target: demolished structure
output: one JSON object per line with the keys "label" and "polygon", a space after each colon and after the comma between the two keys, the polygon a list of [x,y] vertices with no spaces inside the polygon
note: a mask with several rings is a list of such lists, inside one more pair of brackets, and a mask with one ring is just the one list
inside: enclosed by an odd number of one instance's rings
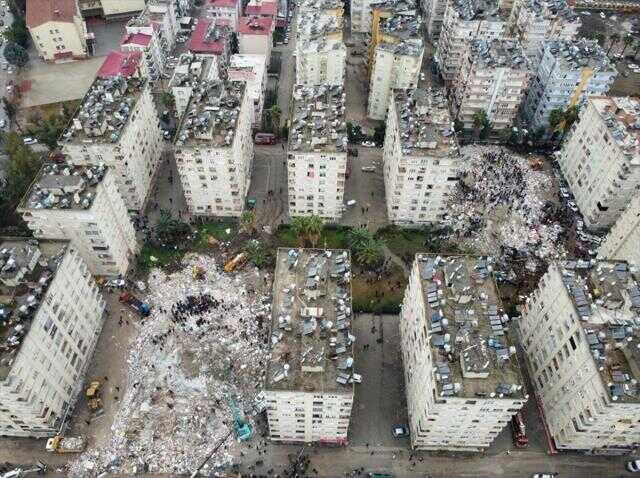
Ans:
{"label": "demolished structure", "polygon": [[293,93],[292,120],[289,135],[287,174],[288,178],[288,207],[290,216],[316,215],[326,219],[336,219],[342,216],[347,158],[347,147],[348,143],[345,116],[345,95],[342,86],[324,86],[312,87],[296,86]]}
{"label": "demolished structure", "polygon": [[444,90],[434,88],[427,90],[395,90],[390,106],[387,122],[383,156],[383,171],[384,175],[388,218],[392,223],[407,226],[416,226],[440,221],[445,213],[449,195],[454,191],[457,184],[461,158],[451,120]]}
{"label": "demolished structure", "polygon": [[350,256],[346,250],[281,249],[277,253],[273,290],[274,297],[271,330],[271,358],[268,366],[265,389],[270,440],[281,442],[295,442],[329,444],[346,444],[354,393],[354,382],[361,379],[354,372],[353,344],[356,338],[352,335],[351,272]]}
{"label": "demolished structure", "polygon": [[528,298],[520,323],[522,342],[530,367],[531,378],[544,411],[543,418],[557,449],[593,452],[620,453],[637,449],[640,437],[636,419],[640,414],[640,286],[626,263],[597,261],[562,261],[551,264],[546,274],[541,278],[538,289]]}
{"label": "demolished structure", "polygon": [[491,260],[485,257],[457,256],[444,257],[419,253],[414,260],[400,315],[400,331],[412,449],[417,450],[481,451],[489,446],[515,413],[522,408],[528,398],[514,348],[506,332],[509,319],[503,310],[492,275]]}

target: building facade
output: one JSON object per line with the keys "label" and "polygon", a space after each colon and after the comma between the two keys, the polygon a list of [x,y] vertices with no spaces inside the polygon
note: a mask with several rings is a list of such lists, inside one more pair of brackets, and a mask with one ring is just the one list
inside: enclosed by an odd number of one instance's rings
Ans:
{"label": "building facade", "polygon": [[103,163],[113,168],[118,187],[128,209],[134,211],[142,211],[149,196],[155,175],[159,166],[162,153],[162,134],[157,112],[150,88],[144,78],[117,75],[96,79],[83,99],[80,107],[71,124],[62,135],[61,148],[70,163],[76,165],[86,165]]}
{"label": "building facade", "polygon": [[[272,354],[268,365],[265,393],[270,439],[275,442],[294,443],[313,443],[333,445],[346,445],[354,394],[354,383],[360,379],[354,372],[353,343],[354,338],[351,334],[351,269],[349,252],[342,250],[278,249],[274,282],[274,298],[272,314]],[[305,296],[305,303],[294,299],[293,289]]]}
{"label": "building facade", "polygon": [[219,59],[220,57],[216,55],[197,55],[190,53],[186,53],[180,56],[169,84],[175,103],[175,108],[178,118],[182,118],[190,102],[195,88],[199,86],[201,81],[220,80]]}
{"label": "building facade", "polygon": [[640,194],[636,194],[620,217],[613,226],[598,251],[598,256],[607,259],[623,260],[637,267],[640,267]]}
{"label": "building facade", "polygon": [[[294,88],[293,98],[292,121],[289,136],[287,172],[288,178],[288,207],[290,217],[299,216],[316,215],[328,220],[334,220],[340,218],[342,214],[347,162],[347,140],[345,116],[345,97],[342,86],[304,87],[299,85]],[[315,121],[306,121],[310,116]]]}
{"label": "building facade", "polygon": [[221,19],[228,20],[234,31],[236,31],[241,14],[241,1],[237,0],[208,0],[206,7],[208,12],[208,16],[213,18],[216,20]]}
{"label": "building facade", "polygon": [[383,165],[388,217],[392,223],[407,226],[416,226],[439,222],[445,213],[449,195],[454,191],[457,184],[461,158],[460,157],[455,134],[451,126],[451,120],[444,90],[434,89],[426,90],[395,90],[389,109],[383,155]]}
{"label": "building facade", "polygon": [[543,409],[546,425],[557,449],[612,453],[636,450],[640,445],[640,434],[635,417],[640,416],[639,360],[640,340],[640,287],[625,263],[597,261],[565,261],[550,264],[548,271],[540,280],[538,288],[527,300],[520,323],[520,331],[532,381]]}
{"label": "building facade", "polygon": [[400,334],[412,449],[417,450],[479,451],[487,449],[496,437],[523,406],[528,398],[525,390],[515,350],[505,332],[505,315],[486,258],[466,256],[437,257],[418,253],[412,267],[400,314]]}
{"label": "building facade", "polygon": [[441,31],[444,18],[444,14],[447,6],[447,1],[443,0],[422,0],[421,4],[422,6],[423,17],[426,31],[431,42],[435,44],[439,41]]}
{"label": "building facade", "polygon": [[640,186],[640,152],[637,145],[640,139],[640,131],[636,126],[640,117],[640,100],[628,97],[589,97],[579,116],[564,143],[558,161],[563,174],[575,198],[575,202],[583,216],[585,225],[590,229],[604,229],[613,225],[637,193]]}
{"label": "building facade", "polygon": [[241,17],[238,22],[238,46],[240,54],[255,54],[264,55],[270,63],[270,56],[273,43],[273,32],[275,28],[275,20],[270,17]]}
{"label": "building facade", "polygon": [[193,215],[209,217],[216,216],[239,217],[244,209],[246,197],[250,184],[254,150],[251,129],[253,114],[253,101],[248,93],[244,82],[221,80],[208,80],[202,79],[194,86],[194,94],[181,121],[176,137],[175,146],[175,155],[177,167],[189,212]]}
{"label": "building facade", "polygon": [[2,266],[0,277],[0,289],[3,297],[12,297],[9,302],[0,307],[0,314],[3,320],[0,326],[0,336],[3,342],[0,371],[0,435],[43,438],[55,435],[63,423],[68,420],[81,390],[85,374],[101,330],[104,318],[105,303],[92,276],[78,251],[67,242],[12,240],[0,240],[0,262]]}
{"label": "building facade", "polygon": [[617,75],[617,70],[597,42],[583,39],[569,41],[555,40],[547,41],[541,44],[541,50],[538,55],[537,69],[529,85],[523,108],[523,115],[530,129],[545,128],[549,127],[549,114],[555,109],[565,110],[570,107],[582,104],[588,96],[598,96],[607,94]]}
{"label": "building facade", "polygon": [[227,73],[230,81],[244,81],[246,84],[246,90],[253,105],[252,126],[255,129],[259,129],[262,124],[262,115],[264,103],[267,81],[267,68],[266,57],[263,55],[232,55]]}
{"label": "building facade", "polygon": [[79,166],[54,164],[43,167],[18,209],[35,238],[44,239],[69,240],[82,257],[93,275],[108,276],[125,275],[140,248],[137,242],[134,228],[116,184],[115,172],[104,166]]}

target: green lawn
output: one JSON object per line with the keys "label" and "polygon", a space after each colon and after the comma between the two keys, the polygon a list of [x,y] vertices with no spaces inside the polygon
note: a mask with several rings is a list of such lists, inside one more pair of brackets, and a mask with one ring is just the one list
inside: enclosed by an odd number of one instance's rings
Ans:
{"label": "green lawn", "polygon": [[[214,222],[202,224],[197,227],[198,231],[198,236],[195,245],[197,247],[206,247],[208,236],[212,236],[221,241],[227,241],[233,239],[238,233],[238,227],[237,223],[228,221],[229,222]],[[230,233],[226,233],[228,229]]]}
{"label": "green lawn", "polygon": [[366,312],[395,314],[399,313],[407,281],[400,267],[395,264],[391,266],[391,271],[385,275],[381,280],[375,280],[372,282],[367,282],[367,276],[359,273],[355,271],[352,282],[353,308],[355,312]]}
{"label": "green lawn", "polygon": [[[324,228],[316,247],[322,248],[337,249],[348,249],[347,236],[349,228],[345,227],[340,227],[330,226]],[[292,228],[288,225],[282,225],[276,230],[277,247],[300,247],[299,241]]]}
{"label": "green lawn", "polygon": [[161,268],[173,263],[179,262],[187,251],[184,249],[177,249],[166,247],[155,246],[148,243],[143,246],[143,247],[138,257],[138,262],[139,266],[142,271],[148,271],[152,268],[157,267]]}
{"label": "green lawn", "polygon": [[402,259],[405,263],[411,264],[416,253],[456,254],[463,252],[455,244],[443,239],[435,228],[426,227],[415,229],[408,229],[395,226],[390,226],[382,228],[376,233],[377,237],[383,240],[391,252]]}

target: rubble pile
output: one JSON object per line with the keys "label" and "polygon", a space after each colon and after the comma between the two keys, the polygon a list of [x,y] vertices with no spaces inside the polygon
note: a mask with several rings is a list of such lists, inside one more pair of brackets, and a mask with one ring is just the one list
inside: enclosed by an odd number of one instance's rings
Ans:
{"label": "rubble pile", "polygon": [[[152,306],[152,315],[142,323],[128,360],[127,389],[112,427],[111,439],[106,446],[89,450],[71,465],[70,476],[94,476],[104,471],[126,474],[145,471],[175,475],[194,472],[216,443],[233,427],[233,414],[227,401],[236,401],[250,419],[254,399],[263,385],[268,351],[269,297],[251,293],[240,275],[232,276],[223,274],[212,257],[185,256],[183,270],[167,275],[159,269],[150,274],[147,300]],[[243,445],[234,441],[232,436],[208,462],[209,469],[230,463],[233,456],[238,456]],[[204,280],[195,280],[192,273],[194,265],[205,270]]]}
{"label": "rubble pile", "polygon": [[460,183],[450,202],[445,223],[453,232],[453,239],[482,253],[489,254],[503,260],[522,259],[529,270],[535,270],[542,260],[564,256],[565,230],[553,216],[552,191],[552,179],[546,172],[531,170],[528,160],[503,148],[474,146],[466,146],[460,150],[465,159]]}

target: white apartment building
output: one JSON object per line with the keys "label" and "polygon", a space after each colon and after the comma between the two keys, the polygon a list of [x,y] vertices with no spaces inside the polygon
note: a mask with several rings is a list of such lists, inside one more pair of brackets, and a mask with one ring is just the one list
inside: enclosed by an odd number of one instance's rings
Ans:
{"label": "white apartment building", "polygon": [[620,217],[613,226],[598,251],[598,256],[607,259],[623,260],[630,263],[636,267],[640,267],[640,194],[636,194]]}
{"label": "white apartment building", "polygon": [[578,105],[584,102],[586,97],[605,95],[615,80],[618,73],[616,68],[609,60],[603,49],[594,41],[582,40],[553,40],[542,43],[537,69],[529,85],[523,108],[523,116],[528,122],[528,128],[534,130],[541,127],[548,128],[550,112],[555,109],[565,110],[571,106]]}
{"label": "white apartment building", "polygon": [[221,80],[201,80],[194,88],[194,94],[181,121],[176,137],[175,146],[175,158],[186,201],[190,214],[197,216],[224,216],[239,217],[243,210],[250,183],[254,151],[251,130],[253,111],[253,101],[248,93],[244,82]]}
{"label": "white apartment building", "polygon": [[432,43],[436,44],[439,40],[444,18],[444,14],[448,3],[446,0],[422,0],[421,3],[425,26],[426,31]]}
{"label": "white apartment building", "polygon": [[347,141],[345,107],[345,94],[342,86],[303,87],[299,85],[294,88],[290,130],[289,135],[287,172],[288,176],[288,188],[289,216],[316,215],[329,220],[335,220],[341,217],[344,208],[343,204],[347,158]]}
{"label": "white apartment building", "polygon": [[453,82],[452,93],[452,107],[456,120],[462,122],[465,129],[472,129],[474,125],[473,115],[477,112],[484,109],[494,131],[510,128],[514,125],[531,76],[529,63],[518,44],[510,40],[473,40],[467,46],[466,55]]}
{"label": "white apartment building", "polygon": [[219,19],[224,19],[229,21],[234,31],[236,31],[241,14],[241,0],[208,0],[206,7],[210,18]]}
{"label": "white apartment building", "polygon": [[177,31],[177,22],[174,9],[156,0],[153,4],[149,4],[139,16],[131,18],[125,26],[125,34],[121,42],[120,48],[124,52],[140,51],[143,55],[141,65],[144,76],[154,80],[161,78],[169,52],[174,48]]}
{"label": "white apartment building", "polygon": [[434,58],[446,83],[453,82],[468,52],[470,42],[477,39],[491,41],[505,36],[507,24],[506,20],[498,10],[495,0],[452,0],[446,6],[440,36]]}
{"label": "white apartment building", "polygon": [[244,55],[236,54],[231,57],[227,73],[229,81],[244,81],[246,84],[246,91],[253,105],[252,126],[255,129],[259,129],[262,123],[262,113],[264,104],[267,81],[267,58],[263,55]]}
{"label": "white apartment building", "polygon": [[491,272],[491,265],[486,258],[466,256],[444,257],[418,254],[413,264],[400,315],[400,332],[411,441],[413,450],[482,451],[487,449],[496,437],[528,400],[515,350],[505,332],[506,318]]}
{"label": "white apartment building", "polygon": [[87,56],[87,32],[86,25],[82,17],[76,0],[30,0],[26,5],[26,16],[25,20],[39,57],[46,61],[57,61],[83,58]]}
{"label": "white apartment building", "polygon": [[414,226],[439,222],[445,213],[448,197],[454,190],[458,182],[458,177],[461,160],[444,90],[437,89],[395,90],[389,109],[383,155],[383,165],[388,217],[392,223],[407,226]]}
{"label": "white apartment building", "polygon": [[640,286],[624,262],[584,261],[566,261],[552,263],[525,305],[519,327],[532,381],[543,409],[546,425],[557,449],[612,453],[637,450],[640,445],[640,430],[636,424],[640,413]]}
{"label": "white apartment building", "polygon": [[563,174],[575,198],[575,202],[583,216],[585,225],[590,229],[604,229],[613,225],[640,189],[640,131],[637,126],[640,116],[640,100],[628,97],[589,97],[569,135],[565,140],[558,161]]}
{"label": "white apartment building", "polygon": [[275,29],[275,20],[271,17],[241,17],[238,21],[237,33],[238,39],[238,50],[240,54],[257,54],[264,55],[270,63],[270,56],[273,45],[273,33]]}
{"label": "white apartment building", "polygon": [[82,257],[93,275],[106,276],[125,275],[140,248],[136,240],[135,230],[127,212],[125,204],[117,188],[114,171],[104,166],[75,166],[68,164],[47,164],[42,168],[18,209],[27,225],[35,237],[41,239],[70,240],[74,248]]}
{"label": "white apartment building", "polygon": [[169,87],[174,98],[176,111],[179,119],[183,116],[186,111],[193,94],[194,88],[198,88],[202,81],[219,80],[219,75],[218,56],[214,55],[195,55],[191,53],[184,53],[179,58],[172,77],[169,83]]}
{"label": "white apartment building", "polygon": [[103,325],[105,303],[92,276],[77,249],[67,242],[58,242],[15,239],[0,239],[0,295],[8,299],[0,308],[0,340],[2,344],[0,351],[0,436],[41,437],[55,436],[63,423],[69,419],[84,381],[84,376]]}
{"label": "white apartment building", "polygon": [[270,440],[283,443],[314,443],[332,445],[346,445],[354,394],[354,382],[359,382],[359,376],[354,373],[353,344],[355,338],[352,334],[351,275],[350,256],[346,250],[278,249],[274,281],[271,335],[271,353],[267,371],[265,393]]}
{"label": "white apartment building", "polygon": [[61,148],[70,163],[77,165],[97,164],[103,163],[113,168],[117,185],[128,209],[141,212],[150,193],[154,177],[159,165],[162,152],[162,135],[157,112],[150,89],[144,78],[117,76],[96,78],[84,98],[78,111],[70,124],[62,135]]}
{"label": "white apartment building", "polygon": [[515,0],[509,19],[511,34],[518,38],[526,55],[532,60],[536,58],[543,42],[550,40],[575,40],[581,25],[580,18],[567,3],[566,0]]}

